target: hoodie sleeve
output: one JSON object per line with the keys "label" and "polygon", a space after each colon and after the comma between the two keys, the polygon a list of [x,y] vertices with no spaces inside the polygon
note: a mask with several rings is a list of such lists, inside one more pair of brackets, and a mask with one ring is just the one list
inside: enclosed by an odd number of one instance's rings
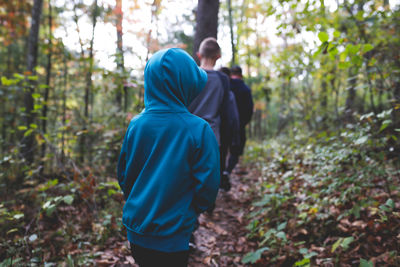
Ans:
{"label": "hoodie sleeve", "polygon": [[194,178],[197,180],[198,184],[196,185],[194,199],[194,206],[197,213],[204,212],[214,204],[218,191],[220,180],[220,158],[218,144],[214,134],[207,123],[203,129],[199,146],[196,150],[192,169]]}
{"label": "hoodie sleeve", "polygon": [[118,182],[124,194],[124,195],[126,199],[126,192],[125,188],[126,178],[126,160],[127,154],[126,156],[127,136],[128,135],[126,132],[123,143],[118,160],[117,169],[117,174]]}
{"label": "hoodie sleeve", "polygon": [[132,175],[132,174],[129,169],[130,169],[127,163],[129,157],[128,148],[133,140],[129,140],[130,137],[129,132],[131,127],[129,126],[124,138],[123,144],[121,150],[118,161],[117,168],[117,176],[120,187],[123,192],[125,199],[127,199],[129,195],[133,185],[135,181],[136,176]]}

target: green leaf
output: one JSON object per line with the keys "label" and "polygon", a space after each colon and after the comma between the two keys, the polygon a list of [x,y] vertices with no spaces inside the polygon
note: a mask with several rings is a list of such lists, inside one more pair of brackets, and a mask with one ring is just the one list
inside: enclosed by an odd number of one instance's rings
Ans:
{"label": "green leaf", "polygon": [[18,130],[23,131],[29,129],[25,126],[18,126],[18,128],[17,126]]}
{"label": "green leaf", "polygon": [[34,104],[34,110],[37,110],[42,108],[42,105],[38,104]]}
{"label": "green leaf", "polygon": [[351,64],[348,62],[339,62],[339,69],[345,69],[349,68]]}
{"label": "green leaf", "polygon": [[46,214],[47,216],[51,216],[54,211],[56,210],[56,206],[55,204],[51,204],[46,210]]}
{"label": "green leaf", "polygon": [[389,198],[386,202],[385,205],[387,205],[387,206],[392,208],[393,210],[395,207],[395,205],[393,200]]}
{"label": "green leaf", "polygon": [[249,263],[254,263],[258,261],[260,259],[263,252],[269,250],[269,248],[268,247],[264,247],[259,249],[254,252],[250,252],[245,255],[242,260],[242,263],[246,264]]}
{"label": "green leaf", "polygon": [[354,142],[357,146],[358,145],[364,144],[368,139],[368,136],[363,136],[359,138]]}
{"label": "green leaf", "polygon": [[354,241],[354,237],[351,236],[351,237],[344,238],[341,244],[339,245],[345,250],[347,250],[350,244]]}
{"label": "green leaf", "polygon": [[33,129],[31,129],[27,130],[24,134],[24,137],[26,137],[30,135],[33,131]]}
{"label": "green leaf", "polygon": [[41,97],[42,96],[38,93],[33,93],[32,96],[34,99],[37,99]]}
{"label": "green leaf", "polygon": [[42,207],[43,209],[47,209],[51,204],[52,201],[50,200],[46,202]]}
{"label": "green leaf", "polygon": [[33,81],[37,81],[38,80],[38,76],[36,75],[31,75],[33,76],[28,76],[28,79]]}
{"label": "green leaf", "polygon": [[313,257],[318,255],[318,253],[317,253],[313,251],[304,255],[305,258],[309,259]]}
{"label": "green leaf", "polygon": [[14,78],[16,78],[20,80],[21,80],[25,79],[24,75],[16,73],[13,74]]}
{"label": "green leaf", "polygon": [[20,213],[18,214],[16,214],[12,217],[17,220],[24,217],[24,214]]}
{"label": "green leaf", "polygon": [[360,263],[359,267],[373,267],[373,262],[365,260],[366,259],[360,259]]}
{"label": "green leaf", "polygon": [[310,262],[310,259],[308,258],[304,258],[300,261],[297,261],[295,264],[295,266],[309,266]]}
{"label": "green leaf", "polygon": [[11,233],[16,232],[19,230],[16,228],[14,228],[8,231],[7,232],[6,234],[10,234]]}
{"label": "green leaf", "polygon": [[277,233],[276,236],[276,237],[285,241],[287,240],[285,232],[281,231]]}
{"label": "green leaf", "polygon": [[13,80],[10,79],[10,80],[3,76],[1,78],[1,84],[5,86],[8,86],[13,84]]}
{"label": "green leaf", "polygon": [[283,230],[286,226],[287,224],[287,222],[284,222],[280,224],[279,224],[277,228],[278,232],[279,231]]}
{"label": "green leaf", "polygon": [[319,40],[323,43],[328,41],[329,39],[329,35],[325,32],[319,32],[318,35]]}
{"label": "green leaf", "polygon": [[369,44],[365,44],[363,47],[363,52],[366,53],[370,51],[374,48],[373,45]]}
{"label": "green leaf", "polygon": [[333,245],[331,250],[332,254],[339,246],[342,242],[343,240],[343,238],[339,238]]}
{"label": "green leaf", "polygon": [[68,195],[63,197],[63,202],[67,204],[67,205],[71,205],[73,203],[74,197],[72,195]]}
{"label": "green leaf", "polygon": [[308,249],[306,248],[301,248],[299,251],[299,253],[303,254],[303,255],[308,253]]}
{"label": "green leaf", "polygon": [[333,34],[333,35],[335,38],[339,38],[341,34],[339,31],[335,30]]}
{"label": "green leaf", "polygon": [[348,44],[346,47],[346,50],[348,54],[353,54],[353,55],[357,53],[359,49],[357,48],[359,47],[352,44]]}
{"label": "green leaf", "polygon": [[31,129],[37,129],[38,125],[33,123],[32,123],[29,125]]}

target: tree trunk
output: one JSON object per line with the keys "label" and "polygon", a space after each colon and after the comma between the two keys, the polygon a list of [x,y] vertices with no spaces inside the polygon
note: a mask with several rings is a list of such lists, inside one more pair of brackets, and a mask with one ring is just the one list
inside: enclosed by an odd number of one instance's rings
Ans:
{"label": "tree trunk", "polygon": [[[46,86],[44,96],[44,101],[42,113],[42,128],[43,134],[46,134],[47,130],[47,117],[48,105],[50,86],[51,73],[52,63],[52,11],[51,0],[49,0],[49,4],[48,2],[49,7],[48,24],[49,30],[48,35],[49,33],[48,42],[48,53],[47,57],[46,76]],[[41,157],[43,158],[45,155],[46,147],[46,143],[45,141],[42,145]]]}
{"label": "tree trunk", "polygon": [[[27,70],[32,76],[35,72],[35,68],[37,64],[38,48],[39,31],[43,0],[34,0],[34,2],[32,10],[31,27],[28,39],[27,62]],[[34,89],[36,85],[35,81],[27,79],[29,84],[24,96],[25,112],[25,116],[24,114],[27,129],[29,129],[34,121],[34,99],[31,95],[34,93]],[[24,137],[22,143],[22,153],[28,165],[32,165],[34,158],[34,134],[31,133]]]}
{"label": "tree trunk", "polygon": [[208,37],[212,37],[217,38],[218,22],[219,0],[198,0],[198,4],[196,16],[196,26],[194,40],[193,54],[195,59],[198,64],[199,62],[196,54],[198,51],[200,44],[204,39]]}
{"label": "tree trunk", "polygon": [[122,0],[116,0],[116,6],[115,11],[116,19],[117,41],[117,58],[116,63],[117,61],[118,76],[119,80],[118,82],[116,99],[119,109],[122,110],[122,94],[124,93],[125,104],[124,105],[124,111],[126,111],[126,100],[127,96],[126,94],[126,90],[124,90],[124,80],[122,76],[123,76],[124,70],[124,58],[123,45],[123,41],[122,37],[123,37],[122,25],[123,17],[122,4]]}
{"label": "tree trunk", "polygon": [[92,25],[92,34],[90,42],[89,51],[89,55],[88,60],[89,64],[88,69],[86,75],[86,81],[84,101],[85,106],[84,107],[84,125],[82,131],[80,142],[80,162],[83,164],[85,156],[86,144],[87,126],[86,125],[89,121],[89,110],[90,102],[93,97],[91,97],[93,86],[92,76],[93,70],[93,54],[94,38],[95,30],[97,19],[97,15],[98,9],[97,0],[94,0],[93,4]]}
{"label": "tree trunk", "polygon": [[236,63],[236,49],[234,40],[233,23],[232,11],[231,0],[228,0],[227,4],[228,4],[229,23],[230,30],[231,46],[232,54],[231,67],[235,65]]}
{"label": "tree trunk", "polygon": [[326,130],[327,126],[327,114],[328,96],[328,89],[327,82],[325,78],[323,78],[321,86],[321,104],[320,104],[322,120],[322,125],[321,125],[323,130]]}
{"label": "tree trunk", "polygon": [[66,116],[66,93],[67,89],[68,73],[67,58],[65,53],[65,49],[63,46],[64,54],[63,60],[64,68],[63,87],[63,100],[62,98],[63,104],[62,109],[63,107],[62,116],[62,138],[61,157],[61,162],[64,163],[65,159],[65,136]]}
{"label": "tree trunk", "polygon": [[357,80],[356,74],[357,76],[357,71],[353,69],[350,69],[350,74],[349,87],[345,105],[345,120],[348,121],[352,121],[353,118],[354,106],[356,98],[356,90],[355,88]]}

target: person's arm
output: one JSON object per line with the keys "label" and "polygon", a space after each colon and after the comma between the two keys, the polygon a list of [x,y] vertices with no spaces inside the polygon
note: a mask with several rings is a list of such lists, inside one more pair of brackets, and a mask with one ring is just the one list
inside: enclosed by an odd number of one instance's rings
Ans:
{"label": "person's arm", "polygon": [[236,100],[234,95],[231,91],[230,93],[231,107],[232,108],[231,112],[233,121],[232,122],[231,126],[232,132],[232,137],[231,144],[229,145],[235,146],[239,145],[240,141],[240,126],[239,115]]}
{"label": "person's arm", "polygon": [[221,124],[224,124],[226,128],[227,126],[228,131],[233,133],[233,138],[235,135],[235,133],[239,131],[239,117],[238,115],[236,101],[233,99],[235,98],[233,94],[230,89],[230,85],[229,78],[228,76],[221,72],[218,72],[220,78],[223,86],[224,88],[224,97],[221,106]]}
{"label": "person's arm", "polygon": [[245,120],[244,125],[246,125],[250,122],[253,112],[254,104],[252,98],[251,90],[248,88],[247,88],[245,96],[246,106]]}
{"label": "person's arm", "polygon": [[132,140],[129,140],[129,128],[128,126],[128,131],[126,132],[121,150],[118,161],[117,166],[117,176],[120,187],[123,192],[125,199],[127,199],[129,195],[133,185],[135,181],[136,180],[129,176],[129,169],[127,165],[128,157],[128,147]]}
{"label": "person's arm", "polygon": [[192,169],[193,176],[197,182],[193,203],[197,213],[203,212],[212,207],[215,201],[220,183],[220,157],[218,145],[214,134],[209,125],[205,125],[202,132],[202,136],[194,155]]}

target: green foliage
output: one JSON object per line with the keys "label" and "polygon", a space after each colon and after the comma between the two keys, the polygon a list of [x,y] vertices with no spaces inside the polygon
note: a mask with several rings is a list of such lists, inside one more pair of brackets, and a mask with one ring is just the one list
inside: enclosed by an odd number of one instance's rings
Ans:
{"label": "green foliage", "polygon": [[[259,167],[262,182],[256,185],[258,198],[252,205],[247,229],[249,238],[257,241],[259,249],[266,247],[270,249],[262,254],[252,255],[271,263],[279,264],[279,256],[284,255],[295,262],[295,266],[313,266],[317,262],[329,262],[338,264],[357,260],[357,254],[351,255],[365,245],[368,235],[367,224],[374,220],[383,230],[376,235],[394,238],[396,230],[390,226],[400,221],[400,216],[394,210],[400,198],[397,189],[399,185],[395,178],[398,174],[394,159],[388,161],[384,159],[386,143],[390,136],[382,135],[377,128],[371,126],[375,125],[376,116],[364,115],[359,123],[338,134],[325,132],[304,135],[301,131],[296,133],[296,139],[292,140],[282,136],[259,144],[250,142],[246,156],[246,161]],[[384,120],[385,115],[381,114],[379,120]],[[383,195],[377,199],[376,195]]]}
{"label": "green foliage", "polygon": [[255,263],[260,259],[263,252],[268,250],[270,249],[266,247],[258,249],[254,252],[251,252],[245,255],[242,260],[242,263],[246,264],[249,263]]}

